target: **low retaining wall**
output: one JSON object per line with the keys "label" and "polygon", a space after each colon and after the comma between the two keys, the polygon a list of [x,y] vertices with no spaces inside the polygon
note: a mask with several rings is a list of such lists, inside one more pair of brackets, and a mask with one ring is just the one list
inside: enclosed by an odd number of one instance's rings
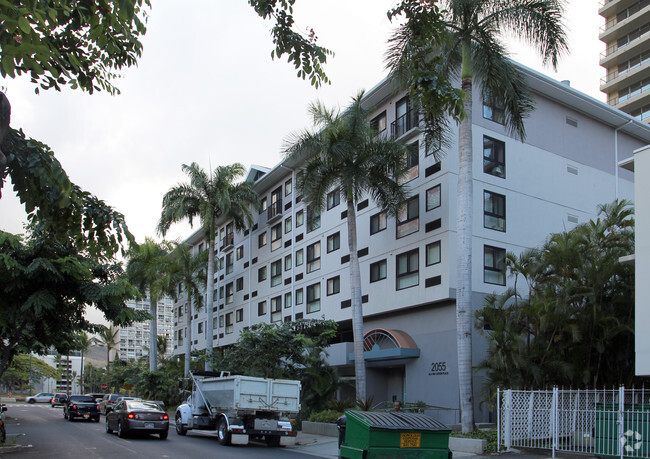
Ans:
{"label": "low retaining wall", "polygon": [[487,446],[487,440],[456,437],[449,437],[449,449],[455,452],[462,452],[476,454],[482,454]]}
{"label": "low retaining wall", "polygon": [[302,421],[302,431],[305,433],[310,433],[318,435],[330,436],[334,437],[338,437],[338,430],[336,424],[330,423],[318,422]]}

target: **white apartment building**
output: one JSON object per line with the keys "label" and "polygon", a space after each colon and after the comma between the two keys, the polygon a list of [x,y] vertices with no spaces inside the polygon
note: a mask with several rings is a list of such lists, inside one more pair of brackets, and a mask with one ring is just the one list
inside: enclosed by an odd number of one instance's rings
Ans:
{"label": "white apartment building", "polygon": [[[459,403],[456,340],[455,292],[456,287],[455,246],[456,232],[457,132],[449,149],[438,156],[425,153],[415,112],[405,92],[386,79],[364,95],[380,134],[402,138],[416,153],[409,157],[410,198],[400,218],[385,217],[370,198],[357,205],[358,243],[361,268],[368,393],[376,402],[394,400],[421,401],[447,409],[439,418],[444,422],[457,423]],[[633,196],[633,173],[616,167],[619,161],[650,141],[649,125],[537,72],[522,67],[535,98],[536,109],[526,121],[526,142],[511,137],[503,123],[503,111],[498,107],[484,106],[478,89],[474,93],[473,132],[474,167],[473,308],[482,308],[485,294],[503,292],[511,282],[505,274],[504,254],[541,245],[550,233],[562,231],[595,217],[598,204]],[[306,318],[326,318],[339,322],[338,342],[329,348],[329,361],[343,377],[354,378],[346,216],[346,205],[334,192],[327,196],[327,206],[319,214],[308,208],[295,190],[295,172],[302,165],[286,160],[271,169],[252,166],[248,177],[262,198],[262,209],[254,211],[255,223],[249,232],[234,232],[232,222],[221,221],[216,252],[223,262],[215,272],[217,294],[212,313],[189,311],[183,299],[174,305],[174,353],[183,354],[188,313],[193,313],[192,348],[205,349],[205,320],[214,320],[214,346],[234,344],[243,329],[261,322],[271,323]],[[481,373],[476,373],[474,381],[476,422],[491,420],[483,399]],[[473,362],[475,366],[485,357],[486,343],[480,333],[474,329]],[[185,241],[197,250],[207,246],[199,230]]]}
{"label": "white apartment building", "polygon": [[[119,349],[118,354],[119,358],[123,360],[137,359],[149,355],[150,327],[149,321],[130,324],[131,326],[119,327]],[[172,338],[174,333],[173,322],[173,309],[174,301],[169,297],[164,297],[159,299],[157,308],[158,318],[158,335],[167,337],[168,341],[165,357],[171,356],[173,349],[173,342]],[[149,311],[150,307],[149,302],[149,297],[136,300],[130,300],[126,302],[128,307],[138,310]]]}

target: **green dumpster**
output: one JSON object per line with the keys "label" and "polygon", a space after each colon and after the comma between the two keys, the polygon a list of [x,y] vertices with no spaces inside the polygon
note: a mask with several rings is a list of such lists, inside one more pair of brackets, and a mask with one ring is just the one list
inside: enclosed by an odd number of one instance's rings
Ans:
{"label": "green dumpster", "polygon": [[624,457],[647,457],[650,450],[650,405],[639,405],[625,404],[623,408],[623,426],[619,437],[619,404],[597,404],[595,432],[595,456],[602,458],[613,458],[620,457],[619,444]]}
{"label": "green dumpster", "polygon": [[411,458],[421,458],[452,459],[452,454],[449,448],[449,440],[450,428],[430,417],[422,414],[403,412],[372,412],[347,410],[346,417],[340,449],[340,457],[353,459],[360,458],[406,459]]}

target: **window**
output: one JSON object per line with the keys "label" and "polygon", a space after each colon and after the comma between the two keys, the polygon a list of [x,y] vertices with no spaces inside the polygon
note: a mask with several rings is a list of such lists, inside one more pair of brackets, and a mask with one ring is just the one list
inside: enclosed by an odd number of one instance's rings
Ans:
{"label": "window", "polygon": [[402,179],[402,183],[408,182],[418,177],[419,173],[419,142],[417,141],[408,145],[407,146],[407,151],[406,166],[407,170],[404,175]]}
{"label": "window", "polygon": [[416,111],[411,109],[408,96],[407,96],[397,102],[395,106],[395,121],[391,124],[393,137],[399,137],[403,135],[414,127],[415,127],[415,117]]}
{"label": "window", "polygon": [[282,261],[278,260],[271,263],[271,287],[272,287],[282,284]]}
{"label": "window", "polygon": [[426,246],[426,266],[434,265],[435,264],[440,263],[441,259],[441,244],[439,240],[435,242],[431,243]]}
{"label": "window", "polygon": [[231,282],[226,285],[226,295],[225,302],[226,304],[230,304],[233,302],[234,298],[233,287],[233,283]]}
{"label": "window", "polygon": [[320,269],[320,261],[321,251],[320,242],[317,242],[307,247],[307,273],[309,273]]}
{"label": "window", "polygon": [[281,215],[282,211],[282,186],[280,186],[271,193],[271,202],[268,214],[268,218],[271,219],[279,215]]}
{"label": "window", "polygon": [[233,272],[234,262],[234,255],[232,252],[227,254],[225,258],[226,260],[226,274],[229,274]]}
{"label": "window", "polygon": [[292,192],[292,179],[290,179],[286,181],[284,186],[285,188],[285,196],[287,196],[291,194]]}
{"label": "window", "polygon": [[224,326],[225,322],[225,318],[224,315],[220,315],[222,316],[219,316],[219,328],[225,327]]}
{"label": "window", "polygon": [[235,310],[235,319],[238,323],[243,321],[243,308],[242,308]]}
{"label": "window", "polygon": [[370,282],[375,282],[384,279],[386,279],[387,275],[387,260],[386,259],[370,264]]}
{"label": "window", "polygon": [[284,222],[284,230],[285,234],[290,233],[292,230],[292,218],[291,216],[287,218],[286,218]]}
{"label": "window", "polygon": [[397,223],[397,238],[400,238],[418,231],[419,227],[419,195],[416,195],[408,200],[398,214]]}
{"label": "window", "polygon": [[303,225],[304,221],[304,212],[305,211],[301,210],[297,212],[296,213],[296,227],[299,227]]}
{"label": "window", "polygon": [[506,199],[504,195],[499,194],[488,191],[484,191],[484,227],[486,228],[504,232],[506,231]]}
{"label": "window", "polygon": [[268,202],[266,197],[265,197],[261,199],[260,204],[260,210],[259,212],[260,214],[267,210],[268,206]]}
{"label": "window", "polygon": [[287,271],[291,269],[292,267],[292,259],[291,255],[286,255],[284,258],[284,270]]}
{"label": "window", "polygon": [[337,294],[340,292],[340,276],[336,276],[327,280],[327,296]]}
{"label": "window", "polygon": [[386,229],[387,225],[387,214],[384,212],[380,212],[370,217],[370,235],[377,233]]}
{"label": "window", "polygon": [[397,266],[396,267],[396,274],[397,278],[396,285],[397,290],[400,290],[418,285],[419,281],[419,250],[417,249],[398,255],[396,259]]}
{"label": "window", "polygon": [[280,222],[271,228],[271,251],[275,251],[282,246],[282,226]]}
{"label": "window", "polygon": [[327,237],[327,253],[329,253],[338,250],[340,247],[340,232],[337,232]]}
{"label": "window", "polygon": [[327,210],[329,210],[339,205],[340,203],[340,193],[338,189],[327,194]]}
{"label": "window", "polygon": [[225,315],[225,334],[229,334],[233,333],[233,312],[230,312]]}
{"label": "window", "polygon": [[266,301],[263,301],[258,303],[258,316],[262,316],[266,314]]}
{"label": "window", "polygon": [[295,256],[295,264],[296,266],[300,266],[303,264],[304,260],[304,254],[303,249],[299,249],[301,250],[296,251]]}
{"label": "window", "polygon": [[236,259],[239,260],[243,258],[244,254],[244,247],[243,245],[239,247],[237,247],[236,252]]}
{"label": "window", "polygon": [[440,207],[441,203],[441,185],[438,185],[431,188],[426,191],[426,211],[428,211]]}
{"label": "window", "polygon": [[495,100],[486,95],[483,101],[483,116],[484,118],[495,122],[501,124],[505,124],[505,114],[503,102]]}
{"label": "window", "polygon": [[276,296],[278,297],[271,298],[270,302],[271,306],[271,322],[277,322],[281,321],[282,307],[281,300],[281,296]]}
{"label": "window", "polygon": [[484,282],[486,283],[500,285],[506,285],[506,275],[505,260],[506,250],[501,248],[494,247],[485,245],[484,248]]}
{"label": "window", "polygon": [[223,299],[224,297],[224,288],[222,285],[219,289],[219,299]]}
{"label": "window", "polygon": [[241,277],[236,280],[236,289],[238,292],[242,290],[243,290],[244,286],[244,279],[245,278]]}
{"label": "window", "polygon": [[260,248],[266,245],[267,243],[267,234],[265,230],[263,233],[261,233],[258,237],[258,248]]}
{"label": "window", "polygon": [[375,133],[378,134],[386,130],[387,126],[387,122],[386,111],[385,111],[380,114],[371,120],[370,124]]}
{"label": "window", "polygon": [[484,172],[488,174],[502,178],[506,178],[505,153],[505,143],[487,136],[483,136],[483,164]]}
{"label": "window", "polygon": [[285,293],[284,298],[284,308],[291,308],[292,304],[292,296],[291,292],[287,292],[289,293]]}
{"label": "window", "polygon": [[203,332],[203,328],[204,324],[203,322],[199,322],[198,325],[197,329],[199,334],[202,334]]}
{"label": "window", "polygon": [[264,266],[258,269],[258,282],[262,282],[262,281],[266,280],[267,276],[267,268],[268,267]]}
{"label": "window", "polygon": [[316,283],[307,287],[307,313],[311,313],[320,311],[320,304],[321,288],[320,283]]}
{"label": "window", "polygon": [[320,210],[310,205],[307,209],[307,232],[311,232],[321,227],[321,219]]}

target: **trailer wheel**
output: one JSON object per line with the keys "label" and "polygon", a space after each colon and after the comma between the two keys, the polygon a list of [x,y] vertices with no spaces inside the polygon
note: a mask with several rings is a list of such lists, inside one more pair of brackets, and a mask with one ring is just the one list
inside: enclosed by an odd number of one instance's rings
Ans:
{"label": "trailer wheel", "polygon": [[266,436],[265,439],[267,446],[272,447],[280,447],[281,437],[277,436]]}
{"label": "trailer wheel", "polygon": [[180,413],[177,413],[175,419],[175,425],[176,431],[178,435],[185,436],[187,432],[187,429],[183,427],[182,420]]}
{"label": "trailer wheel", "polygon": [[228,425],[226,420],[224,417],[220,417],[217,429],[218,433],[218,440],[221,445],[227,446],[231,444],[231,435],[228,429]]}

